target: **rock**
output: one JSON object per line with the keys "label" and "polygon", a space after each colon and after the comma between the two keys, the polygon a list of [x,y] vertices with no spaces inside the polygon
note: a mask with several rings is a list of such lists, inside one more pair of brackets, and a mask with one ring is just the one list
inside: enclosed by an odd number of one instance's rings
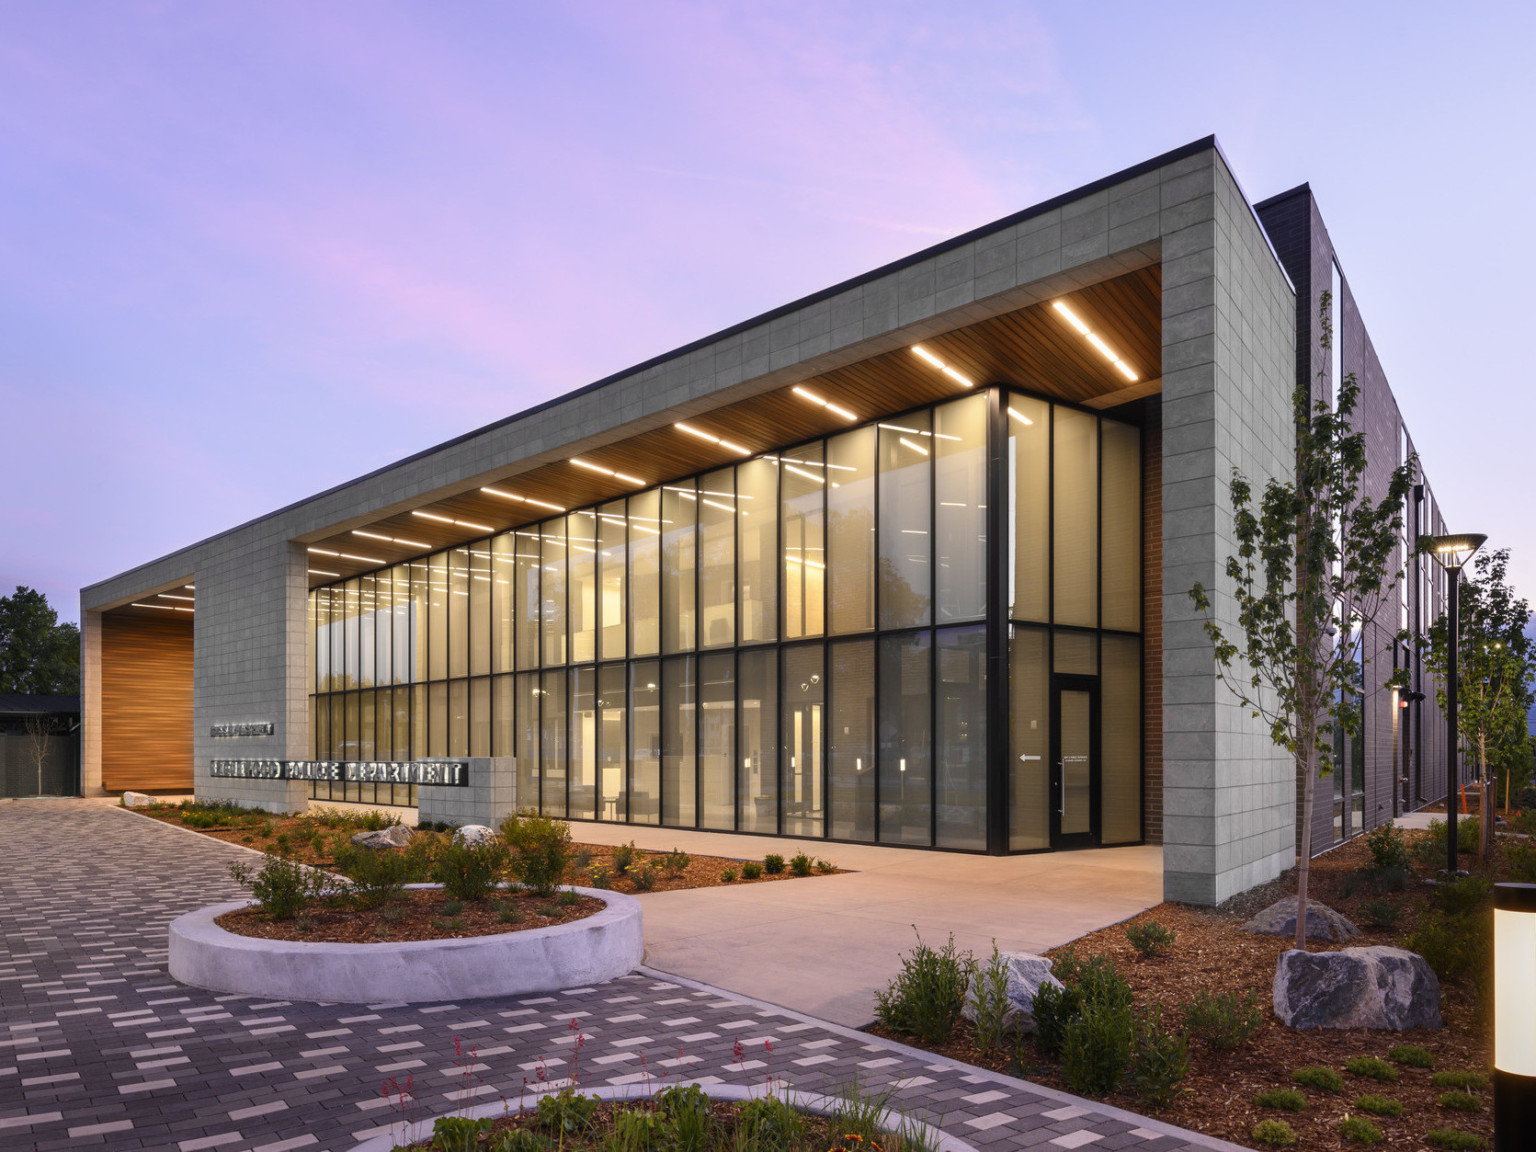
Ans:
{"label": "rock", "polygon": [[[1341,942],[1359,935],[1359,929],[1343,915],[1321,903],[1308,900],[1306,937],[1335,942]],[[1244,929],[1255,933],[1294,936],[1296,928],[1297,897],[1287,897],[1265,908],[1244,925]]]}
{"label": "rock", "polygon": [[125,791],[122,798],[123,806],[127,808],[146,808],[152,806],[155,802],[155,798],[147,794],[134,791]]}
{"label": "rock", "polygon": [[[1008,971],[1008,996],[1010,1007],[1007,1016],[1008,1028],[1031,1034],[1036,1029],[1033,1009],[1036,992],[1045,983],[1061,988],[1061,983],[1051,972],[1051,961],[1044,957],[1023,952],[1001,954]],[[963,1008],[964,1017],[974,1022],[976,1018],[976,980],[981,978],[979,974],[974,978]]]}
{"label": "rock", "polygon": [[1441,1024],[1439,981],[1425,960],[1415,953],[1385,945],[1316,953],[1288,949],[1279,959],[1273,985],[1273,1008],[1283,1023],[1296,1028],[1371,1028],[1397,1030],[1420,1027],[1439,1028]]}
{"label": "rock", "polygon": [[459,827],[454,834],[454,840],[468,846],[478,846],[496,838],[495,830],[483,825],[471,824]]}
{"label": "rock", "polygon": [[379,830],[358,832],[351,837],[351,843],[358,846],[373,849],[384,849],[407,846],[414,837],[413,830],[402,824],[396,824]]}

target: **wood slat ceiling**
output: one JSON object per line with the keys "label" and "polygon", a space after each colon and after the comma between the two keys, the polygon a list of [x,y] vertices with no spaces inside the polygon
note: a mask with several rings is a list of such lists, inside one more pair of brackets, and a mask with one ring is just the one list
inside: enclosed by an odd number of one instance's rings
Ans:
{"label": "wood slat ceiling", "polygon": [[[924,339],[922,346],[978,385],[1003,382],[1074,403],[1103,408],[1150,393],[1161,376],[1161,267],[1153,266],[1082,289],[1061,299],[1139,376],[1132,383],[1046,302]],[[686,423],[758,453],[840,430],[850,425],[963,394],[965,388],[904,347],[805,381],[800,387],[858,415],[854,423],[783,389],[721,407]],[[417,510],[458,524],[406,513],[379,520],[361,531],[390,541],[347,532],[312,545],[310,581],[313,587],[550,516],[553,509],[504,499],[475,489],[424,506]],[[562,461],[512,476],[491,486],[558,508],[577,509],[741,459],[740,454],[688,435],[669,425],[583,455],[584,460],[645,481],[639,486]]]}
{"label": "wood slat ceiling", "polygon": [[113,610],[108,615],[145,619],[190,622],[195,608],[195,589],[191,584],[165,592],[138,597],[133,603]]}

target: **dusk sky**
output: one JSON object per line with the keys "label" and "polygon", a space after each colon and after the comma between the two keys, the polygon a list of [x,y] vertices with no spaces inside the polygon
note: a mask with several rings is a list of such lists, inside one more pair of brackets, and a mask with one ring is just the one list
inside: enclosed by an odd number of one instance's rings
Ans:
{"label": "dusk sky", "polygon": [[74,620],[83,586],[820,288],[1213,132],[1253,201],[1309,180],[1452,531],[1481,531],[1513,550],[1516,587],[1536,595],[1536,536],[1529,513],[1533,414],[1529,269],[1536,252],[1531,116],[1536,110],[1536,6],[1411,4],[633,3],[0,2],[0,592],[31,584]]}

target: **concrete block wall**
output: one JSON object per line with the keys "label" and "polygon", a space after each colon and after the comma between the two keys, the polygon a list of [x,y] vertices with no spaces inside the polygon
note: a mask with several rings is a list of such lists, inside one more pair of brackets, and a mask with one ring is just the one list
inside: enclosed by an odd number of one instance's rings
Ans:
{"label": "concrete block wall", "polygon": [[468,760],[469,782],[467,786],[418,785],[418,819],[420,823],[445,823],[460,826],[476,824],[497,828],[500,822],[517,811],[516,757],[475,757]]}

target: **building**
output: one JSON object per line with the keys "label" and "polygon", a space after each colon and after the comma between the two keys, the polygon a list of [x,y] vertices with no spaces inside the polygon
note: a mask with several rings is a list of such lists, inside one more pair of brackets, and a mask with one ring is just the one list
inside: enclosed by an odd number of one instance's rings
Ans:
{"label": "building", "polygon": [[[1307,187],[1251,206],[1210,137],[833,287],[83,590],[86,787],[178,787],[283,809],[317,798],[412,803],[411,786],[213,777],[215,758],[395,761],[441,756],[514,756],[518,801],[563,816],[999,853],[1160,841],[1169,898],[1212,903],[1270,878],[1295,861],[1297,816],[1295,768],[1215,678],[1210,647],[1186,592],[1196,580],[1219,589],[1229,545],[1231,468],[1259,480],[1293,470],[1292,388],[1358,373],[1375,477],[1393,469],[1411,446]],[[1319,845],[1348,836],[1432,795],[1438,717],[1379,688],[1362,686],[1368,728],[1351,749]],[[1437,571],[1421,564],[1401,610],[1409,621],[1438,610]],[[1320,352],[1316,317],[1321,289],[1335,288],[1342,361]],[[1395,648],[1396,619],[1367,624],[1377,670],[1412,656]],[[1431,493],[1422,486],[1411,528],[1438,527]]]}
{"label": "building", "polygon": [[0,798],[46,795],[74,796],[80,793],[80,697],[76,695],[0,695]]}

